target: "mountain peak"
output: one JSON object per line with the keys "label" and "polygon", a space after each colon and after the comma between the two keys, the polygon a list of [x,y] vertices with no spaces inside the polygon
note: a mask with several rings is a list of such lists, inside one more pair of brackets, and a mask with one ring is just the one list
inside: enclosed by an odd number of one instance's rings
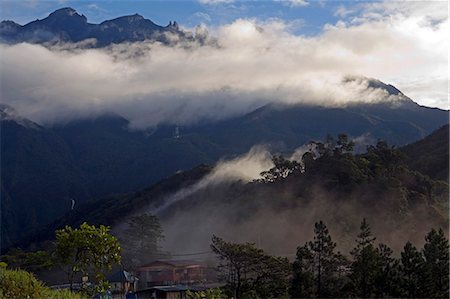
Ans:
{"label": "mountain peak", "polygon": [[79,15],[76,10],[70,7],[66,7],[64,8],[58,9],[53,12],[49,14],[49,17],[54,16],[70,16]]}
{"label": "mountain peak", "polygon": [[75,21],[83,23],[87,23],[87,18],[83,15],[78,14],[76,10],[72,8],[68,7],[64,8],[63,8],[53,11],[55,12],[50,13],[46,20],[53,22],[55,21],[59,22],[59,21],[63,22],[67,22],[67,20]]}
{"label": "mountain peak", "polygon": [[177,22],[171,22],[168,26],[164,27],[156,24],[138,13],[104,21],[99,24],[94,24],[88,23],[87,19],[84,15],[80,15],[76,10],[70,7],[65,7],[54,11],[45,18],[40,20],[36,20],[21,26],[11,22],[2,22],[0,25],[0,40],[10,43],[26,42],[37,43],[78,42],[88,39],[96,39],[95,47],[102,47],[123,42],[134,42],[147,40],[158,41],[167,44],[173,43],[165,33],[169,32],[177,34],[181,40],[191,39],[191,35],[187,34],[179,28]]}
{"label": "mountain peak", "polygon": [[0,103],[0,120],[1,122],[6,121],[15,122],[16,124],[27,128],[38,130],[42,128],[37,124],[28,119],[25,118],[20,116],[18,112],[12,107],[8,105]]}

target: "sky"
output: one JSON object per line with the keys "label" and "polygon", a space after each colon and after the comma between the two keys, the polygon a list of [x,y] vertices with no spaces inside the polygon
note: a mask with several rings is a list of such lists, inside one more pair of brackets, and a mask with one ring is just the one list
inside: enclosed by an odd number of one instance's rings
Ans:
{"label": "sky", "polygon": [[[88,22],[94,23],[124,15],[138,13],[160,25],[165,25],[174,20],[183,28],[197,33],[206,32],[215,45],[200,46],[193,44],[169,47],[144,42],[101,49],[75,50],[76,45],[67,45],[60,48],[48,48],[38,45],[22,44],[10,46],[0,45],[2,69],[2,101],[13,106],[23,115],[41,123],[51,123],[103,112],[119,113],[131,120],[132,126],[139,128],[152,127],[162,122],[191,123],[202,120],[217,120],[244,113],[269,102],[297,103],[302,102],[333,106],[359,101],[371,102],[389,99],[394,100],[379,90],[374,90],[363,77],[374,78],[397,87],[406,95],[421,105],[448,109],[449,47],[448,1],[312,1],[308,0],[268,1],[201,0],[197,1],[74,1],[67,0],[41,1],[36,0],[20,1],[1,0],[0,18],[13,20],[21,24],[46,17],[50,12],[62,7],[71,7],[87,17]],[[144,53],[137,56],[132,53]]]}
{"label": "sky", "polygon": [[[131,0],[127,1],[109,0],[92,1],[88,0],[77,1],[67,0],[26,0],[22,1],[12,0],[2,0],[1,20],[10,19],[23,25],[32,20],[45,18],[50,12],[62,7],[71,7],[86,16],[91,23],[99,23],[105,20],[125,15],[138,13],[158,24],[165,25],[174,20],[187,27],[193,27],[201,23],[211,26],[218,26],[230,23],[238,18],[256,18],[262,20],[277,18],[298,24],[297,32],[303,34],[314,34],[320,32],[325,23],[334,23],[340,18],[335,12],[340,6],[349,6],[349,1],[308,1],[302,0],[280,1],[244,1],[222,0],[177,1],[173,0]],[[358,5],[355,0],[350,5]]]}

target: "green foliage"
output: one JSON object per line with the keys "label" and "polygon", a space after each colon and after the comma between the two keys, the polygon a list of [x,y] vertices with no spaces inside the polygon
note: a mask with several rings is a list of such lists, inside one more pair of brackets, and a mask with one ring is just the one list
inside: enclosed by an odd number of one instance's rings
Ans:
{"label": "green foliage", "polygon": [[386,175],[390,177],[398,171],[400,167],[401,163],[404,159],[404,154],[393,146],[389,146],[385,141],[378,141],[376,145],[368,147],[366,157],[370,162],[369,166],[374,175],[381,176]]}
{"label": "green foliage", "polygon": [[8,270],[4,268],[0,268],[0,298],[9,299],[25,298],[34,299],[48,298],[49,299],[80,299],[85,298],[78,294],[65,290],[52,290],[44,286],[44,284],[35,278],[33,274],[23,270]]}
{"label": "green foliage", "polygon": [[42,298],[55,299],[85,299],[89,298],[89,297],[79,293],[73,292],[69,290],[65,289],[59,290],[52,290],[47,288],[44,292],[44,294]]}
{"label": "green foliage", "polygon": [[292,298],[309,298],[314,296],[315,290],[314,275],[310,268],[310,261],[313,259],[310,250],[305,245],[297,248],[296,258],[292,265],[293,272],[293,276],[290,288],[289,289],[289,293]]}
{"label": "green foliage", "polygon": [[116,237],[112,236],[109,232],[109,228],[102,225],[99,227],[91,226],[84,222],[77,230],[67,225],[64,229],[56,230],[56,247],[55,254],[59,262],[67,267],[66,271],[68,275],[69,282],[72,286],[74,274],[79,272],[86,273],[91,269],[94,273],[101,291],[105,288],[105,277],[103,272],[106,270],[111,270],[113,265],[120,263],[121,258],[120,253],[120,246]]}
{"label": "green foliage", "polygon": [[400,262],[393,257],[393,252],[391,248],[384,244],[379,244],[377,252],[378,253],[379,267],[379,272],[376,279],[375,284],[375,293],[376,297],[400,297],[401,292]]}
{"label": "green foliage", "polygon": [[161,256],[160,249],[158,243],[165,238],[164,237],[162,229],[158,219],[156,216],[149,214],[142,214],[131,218],[128,222],[128,226],[125,230],[124,234],[120,238],[123,249],[123,263],[131,267],[141,265],[144,263]]}
{"label": "green foliage", "polygon": [[286,295],[288,286],[288,277],[290,273],[289,261],[285,258],[269,256],[262,250],[255,247],[254,244],[248,243],[242,244],[227,242],[217,236],[213,236],[211,247],[218,257],[220,261],[218,269],[222,279],[226,281],[227,285],[231,292],[233,297],[237,299],[256,296],[260,298],[274,298]]}
{"label": "green foliage", "polygon": [[415,298],[448,298],[449,286],[449,244],[442,230],[432,229],[426,236],[426,243],[421,253],[410,242],[406,243],[399,259],[394,257],[393,250],[384,244],[379,244],[377,248],[374,243],[375,239],[365,218],[361,224],[355,248],[351,251],[352,261],[349,268],[343,255],[333,253],[336,244],[331,241],[326,228],[321,221],[315,224],[315,236],[313,241],[307,242],[304,246],[298,247],[296,259],[293,263],[293,272],[289,294],[294,298],[356,297],[361,298],[396,298],[400,297]]}
{"label": "green foliage", "polygon": [[10,250],[7,254],[1,256],[2,261],[3,261],[11,268],[19,268],[30,272],[37,273],[50,269],[54,266],[54,261],[50,254],[46,251],[26,252],[19,248],[15,248]]}
{"label": "green foliage", "polygon": [[192,291],[188,290],[186,293],[186,297],[189,299],[227,299],[227,298],[223,293],[220,288],[211,288],[213,289],[208,289],[204,291]]}
{"label": "green foliage", "polygon": [[357,245],[351,252],[353,259],[351,266],[351,273],[349,277],[351,281],[353,294],[359,297],[366,298],[374,296],[376,289],[376,282],[380,272],[379,255],[374,243],[375,239],[372,235],[369,224],[367,222],[364,218],[360,227],[360,232],[356,241]]}
{"label": "green foliage", "polygon": [[422,254],[408,241],[404,247],[403,251],[401,253],[401,263],[400,268],[402,280],[402,285],[403,293],[401,296],[410,298],[414,298],[418,297],[421,293],[420,284],[422,280],[424,264],[424,260]]}
{"label": "green foliage", "polygon": [[425,277],[423,279],[424,284],[423,289],[426,290],[426,294],[430,297],[437,298],[449,298],[449,245],[448,240],[445,236],[442,229],[437,230],[433,229],[425,236],[426,242],[423,249],[423,254],[425,262],[423,272]]}

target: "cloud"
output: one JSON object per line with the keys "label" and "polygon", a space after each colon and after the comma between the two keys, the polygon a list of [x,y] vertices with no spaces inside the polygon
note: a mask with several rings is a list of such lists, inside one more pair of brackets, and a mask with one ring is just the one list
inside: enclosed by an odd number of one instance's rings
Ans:
{"label": "cloud", "polygon": [[107,12],[109,11],[105,9],[94,3],[92,3],[87,5],[88,8],[93,11],[100,12],[105,13],[103,12]]}
{"label": "cloud", "polygon": [[257,145],[252,148],[245,154],[230,160],[225,160],[219,161],[211,172],[198,182],[192,186],[180,190],[161,201],[163,205],[146,207],[151,213],[156,214],[160,213],[177,203],[188,198],[190,196],[200,190],[220,184],[232,182],[249,182],[261,178],[260,173],[273,167],[273,164],[270,152],[263,145]]}
{"label": "cloud", "polygon": [[280,2],[293,8],[296,7],[308,6],[310,4],[305,0],[275,0],[275,2]]}
{"label": "cloud", "polygon": [[199,3],[208,5],[225,4],[233,3],[235,1],[233,0],[198,0]]}
{"label": "cloud", "polygon": [[198,12],[194,13],[192,17],[196,19],[201,21],[202,22],[207,22],[207,23],[211,22],[211,18],[209,14],[202,12]]}
{"label": "cloud", "polygon": [[[248,185],[247,183],[259,177],[259,172],[273,168],[270,152],[263,146],[258,146],[251,149],[248,153],[230,160],[224,160],[218,163],[211,172],[198,182],[189,187],[181,189],[151,205],[136,208],[137,213],[147,212],[156,214],[162,223],[165,236],[164,249],[173,252],[179,252],[179,243],[183,243],[184,252],[203,252],[208,250],[211,236],[215,234],[236,242],[254,242],[260,247],[274,254],[294,258],[296,247],[313,238],[314,221],[323,220],[329,227],[334,240],[338,240],[339,249],[347,254],[354,245],[354,239],[359,230],[359,224],[363,217],[367,218],[378,241],[389,244],[395,251],[400,251],[408,240],[420,246],[423,244],[423,235],[433,227],[439,227],[445,224],[445,218],[436,217],[428,208],[421,205],[410,209],[410,213],[398,222],[398,213],[391,206],[399,204],[398,194],[388,191],[375,195],[362,187],[346,195],[344,199],[331,190],[310,182],[306,193],[299,191],[303,188],[299,177],[299,184],[277,184],[274,189],[270,185]],[[295,150],[290,159],[300,159],[303,154],[312,148],[306,145]],[[124,228],[123,222],[113,227],[117,233]],[[353,140],[361,143],[369,136],[361,136]],[[377,206],[368,204],[369,202],[378,202]],[[391,208],[387,214],[387,205]]]}
{"label": "cloud", "polygon": [[[79,45],[66,45],[50,48],[33,44],[1,45],[1,101],[16,108],[20,114],[40,123],[54,123],[107,112],[120,114],[129,119],[133,128],[146,128],[162,123],[190,124],[199,121],[218,120],[245,113],[269,102],[288,103],[311,103],[320,105],[337,106],[359,101],[374,102],[394,99],[381,90],[370,88],[366,79],[344,80],[349,77],[368,76],[395,85],[407,95],[422,104],[447,108],[447,75],[448,23],[432,2],[433,9],[423,8],[423,15],[408,6],[385,8],[391,13],[380,14],[381,8],[373,6],[366,7],[359,19],[351,18],[326,26],[320,35],[309,37],[293,35],[289,23],[276,19],[261,21],[253,19],[241,19],[217,28],[208,28],[214,35],[213,42],[203,46],[194,42],[184,43],[171,47],[149,42],[117,45],[102,49],[79,49]],[[204,27],[197,31],[207,38],[208,32]]]}

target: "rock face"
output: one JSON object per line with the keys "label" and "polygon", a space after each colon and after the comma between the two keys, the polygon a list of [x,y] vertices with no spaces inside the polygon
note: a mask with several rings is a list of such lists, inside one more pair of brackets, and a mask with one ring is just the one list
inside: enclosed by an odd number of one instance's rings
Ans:
{"label": "rock face", "polygon": [[124,16],[97,24],[88,23],[87,18],[83,15],[78,14],[73,8],[62,8],[52,13],[47,17],[41,20],[36,20],[27,24],[22,26],[12,21],[7,20],[0,23],[0,41],[6,43],[16,43],[20,42],[41,43],[78,42],[89,39],[95,39],[94,47],[103,47],[114,43],[144,41],[145,40],[157,41],[168,44],[173,43],[174,40],[187,40],[192,38],[190,34],[181,30],[178,26],[176,22],[170,22],[168,26],[163,27],[158,25],[138,14],[128,16]]}

